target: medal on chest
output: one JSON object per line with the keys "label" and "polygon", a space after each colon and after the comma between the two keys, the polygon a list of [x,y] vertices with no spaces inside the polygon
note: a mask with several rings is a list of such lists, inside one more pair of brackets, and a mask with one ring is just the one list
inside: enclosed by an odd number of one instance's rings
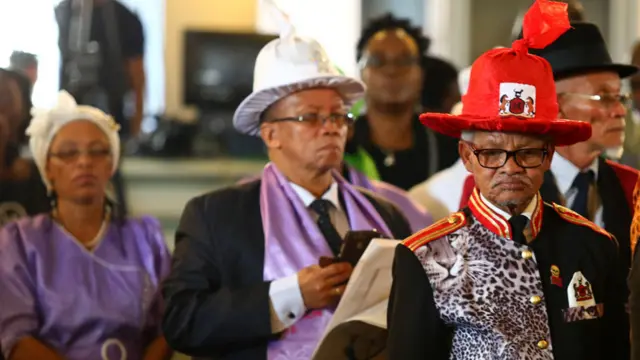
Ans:
{"label": "medal on chest", "polygon": [[555,265],[552,265],[550,270],[551,276],[550,278],[551,284],[555,285],[561,288],[562,288],[562,279],[560,276],[560,272],[559,268]]}

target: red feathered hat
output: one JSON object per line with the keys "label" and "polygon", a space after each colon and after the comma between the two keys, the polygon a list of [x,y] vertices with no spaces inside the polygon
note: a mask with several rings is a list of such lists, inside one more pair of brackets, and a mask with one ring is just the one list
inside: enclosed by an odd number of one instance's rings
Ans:
{"label": "red feathered hat", "polygon": [[550,136],[556,145],[565,146],[584,141],[591,137],[591,125],[586,122],[571,120],[557,119],[558,111],[557,97],[552,68],[545,59],[528,53],[529,48],[544,48],[570,28],[566,3],[543,0],[537,0],[526,13],[523,26],[523,38],[514,42],[511,48],[502,48],[490,50],[479,57],[472,65],[468,91],[464,97],[462,113],[456,116],[448,114],[434,113],[426,113],[419,116],[422,123],[435,131],[454,137],[460,137],[462,131],[491,131],[521,133]]}

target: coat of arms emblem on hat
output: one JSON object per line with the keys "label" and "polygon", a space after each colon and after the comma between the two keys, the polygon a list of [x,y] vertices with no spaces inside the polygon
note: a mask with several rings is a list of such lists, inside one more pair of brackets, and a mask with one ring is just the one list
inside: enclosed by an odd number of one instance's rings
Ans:
{"label": "coat of arms emblem on hat", "polygon": [[536,95],[536,90],[535,86],[525,84],[513,83],[501,83],[500,86],[499,113],[500,116],[514,116],[531,118],[535,117]]}

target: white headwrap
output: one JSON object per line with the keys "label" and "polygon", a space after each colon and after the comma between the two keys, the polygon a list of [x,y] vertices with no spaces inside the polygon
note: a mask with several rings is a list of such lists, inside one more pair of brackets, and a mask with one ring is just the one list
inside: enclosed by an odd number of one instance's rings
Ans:
{"label": "white headwrap", "polygon": [[107,137],[110,144],[113,160],[113,165],[112,174],[116,171],[118,164],[120,153],[120,142],[118,134],[119,126],[111,116],[94,107],[78,105],[73,97],[67,92],[63,90],[59,92],[56,106],[50,109],[33,109],[31,113],[33,117],[25,133],[30,137],[29,146],[44,183],[49,190],[51,187],[46,175],[46,163],[50,145],[52,140],[61,128],[65,125],[73,121],[84,120],[92,122],[102,130]]}

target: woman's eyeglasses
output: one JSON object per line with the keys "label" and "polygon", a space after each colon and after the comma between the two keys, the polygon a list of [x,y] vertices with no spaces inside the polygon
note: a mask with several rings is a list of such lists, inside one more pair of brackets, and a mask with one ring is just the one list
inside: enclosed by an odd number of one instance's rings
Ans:
{"label": "woman's eyeglasses", "polygon": [[57,152],[51,152],[48,156],[57,158],[65,162],[69,163],[77,161],[81,155],[85,154],[92,160],[101,160],[105,159],[111,155],[111,150],[107,148],[108,149],[92,149],[84,150],[76,149],[64,150]]}
{"label": "woman's eyeglasses", "polygon": [[420,64],[420,60],[418,56],[406,56],[398,58],[393,59],[385,58],[381,56],[375,55],[364,55],[360,60],[357,65],[362,69],[367,67],[374,68],[380,68],[384,67],[388,65],[393,65],[400,68],[407,68],[412,66],[416,66]]}

